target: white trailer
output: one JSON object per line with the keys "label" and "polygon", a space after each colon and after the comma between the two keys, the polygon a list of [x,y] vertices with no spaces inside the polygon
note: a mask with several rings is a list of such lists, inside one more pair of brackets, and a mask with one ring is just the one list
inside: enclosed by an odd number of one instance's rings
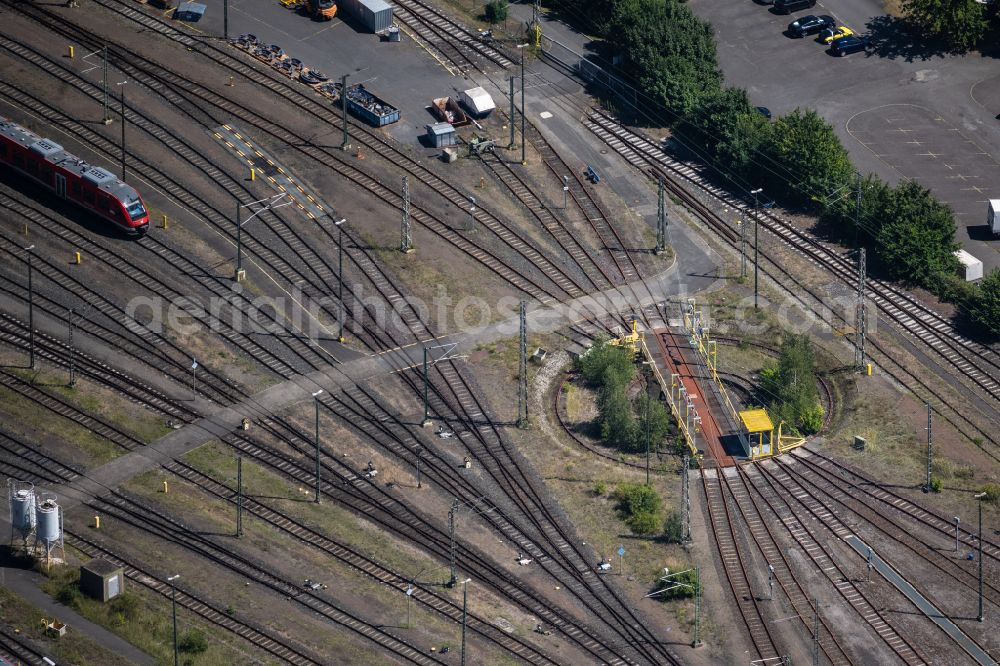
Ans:
{"label": "white trailer", "polygon": [[954,253],[961,264],[961,272],[962,276],[966,281],[971,282],[983,278],[983,265],[981,261],[966,251],[960,249]]}
{"label": "white trailer", "polygon": [[494,101],[487,91],[481,86],[460,92],[460,100],[471,113],[475,117],[480,118],[487,115],[496,108]]}
{"label": "white trailer", "polygon": [[993,199],[988,202],[987,219],[987,223],[993,235],[1000,235],[1000,199]]}

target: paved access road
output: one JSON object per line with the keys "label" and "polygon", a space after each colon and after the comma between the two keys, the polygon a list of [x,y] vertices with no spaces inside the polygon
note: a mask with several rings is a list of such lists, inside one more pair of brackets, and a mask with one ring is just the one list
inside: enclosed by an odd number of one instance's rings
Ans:
{"label": "paved access road", "polygon": [[[958,241],[989,268],[1000,265],[1000,240],[993,240],[985,230],[986,200],[1000,197],[1000,60],[975,54],[955,56],[939,53],[907,35],[897,20],[886,16],[878,0],[821,0],[813,9],[780,16],[769,7],[750,0],[691,0],[693,11],[713,24],[717,36],[719,57],[728,84],[747,88],[754,103],[771,109],[777,116],[799,107],[815,109],[834,126],[858,167],[894,183],[904,178],[916,179],[954,209],[959,229]],[[814,38],[793,39],[783,34],[789,22],[804,14],[832,15],[839,24],[873,36],[873,51],[840,58],[831,56]]]}

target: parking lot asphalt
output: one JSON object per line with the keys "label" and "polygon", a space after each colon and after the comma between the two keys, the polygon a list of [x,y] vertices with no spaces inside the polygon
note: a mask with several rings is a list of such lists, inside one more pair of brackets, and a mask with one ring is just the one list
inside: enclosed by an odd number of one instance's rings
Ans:
{"label": "parking lot asphalt", "polygon": [[[861,172],[873,172],[891,183],[908,177],[929,188],[955,211],[958,228],[957,241],[988,268],[1000,266],[1000,240],[993,240],[985,226],[987,201],[1000,195],[1000,60],[975,54],[956,56],[939,53],[908,36],[896,20],[886,16],[877,0],[846,0],[838,4],[819,2],[815,7],[789,15],[777,15],[771,7],[748,0],[690,0],[691,9],[712,24],[717,35],[719,59],[727,84],[746,88],[754,104],[769,107],[776,116],[800,107],[815,109],[832,124]],[[791,20],[809,14],[832,15],[839,24],[872,36],[872,50],[840,58],[832,56],[813,36],[798,40],[783,34]]]}

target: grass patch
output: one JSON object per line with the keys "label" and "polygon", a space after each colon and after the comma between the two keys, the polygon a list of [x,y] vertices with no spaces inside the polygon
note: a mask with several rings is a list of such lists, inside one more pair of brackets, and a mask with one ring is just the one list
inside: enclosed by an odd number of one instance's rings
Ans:
{"label": "grass patch", "polygon": [[[59,601],[71,607],[84,617],[108,629],[163,663],[172,663],[173,657],[172,642],[173,632],[170,601],[128,580],[122,595],[106,604],[82,595],[79,590],[79,572],[78,568],[60,567],[52,572],[43,589]],[[185,610],[178,608],[178,623],[181,636],[198,631],[205,640],[204,651],[196,656],[182,653],[182,663],[190,663],[199,666],[220,666],[251,661],[249,655],[230,643],[233,636],[197,619]],[[84,659],[75,663],[126,664],[124,660],[112,661]],[[254,653],[252,661],[260,662],[261,655]],[[270,659],[262,663],[278,663]]]}
{"label": "grass patch", "polygon": [[0,620],[11,627],[20,630],[22,636],[28,639],[45,653],[55,658],[57,663],[98,664],[109,666],[124,666],[130,663],[126,660],[103,648],[70,626],[65,637],[58,639],[47,636],[43,631],[43,620],[52,620],[40,610],[5,588],[0,587]]}

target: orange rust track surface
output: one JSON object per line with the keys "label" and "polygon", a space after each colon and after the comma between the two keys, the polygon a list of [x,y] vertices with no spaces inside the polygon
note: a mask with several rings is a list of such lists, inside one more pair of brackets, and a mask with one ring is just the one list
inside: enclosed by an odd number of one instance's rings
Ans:
{"label": "orange rust track surface", "polygon": [[711,387],[705,391],[700,380],[711,381],[700,376],[701,365],[687,362],[686,358],[694,354],[686,340],[668,330],[659,329],[654,332],[668,372],[678,375],[687,392],[694,400],[694,405],[702,420],[696,443],[700,437],[706,456],[715,461],[717,466],[735,466],[735,459],[726,452],[721,442],[722,430],[711,407],[715,400],[706,400],[706,396],[712,396]]}

